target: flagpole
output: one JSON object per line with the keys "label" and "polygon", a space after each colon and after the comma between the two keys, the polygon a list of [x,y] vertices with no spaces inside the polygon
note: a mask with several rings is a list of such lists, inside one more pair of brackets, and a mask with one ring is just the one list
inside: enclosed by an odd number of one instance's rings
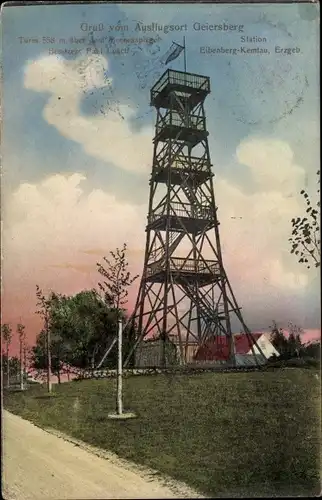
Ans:
{"label": "flagpole", "polygon": [[184,72],[186,72],[186,50],[185,35],[183,38],[184,55]]}

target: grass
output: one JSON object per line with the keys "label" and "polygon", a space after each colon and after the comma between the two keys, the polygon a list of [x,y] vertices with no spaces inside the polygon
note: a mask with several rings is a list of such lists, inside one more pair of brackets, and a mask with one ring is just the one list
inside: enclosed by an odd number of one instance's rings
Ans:
{"label": "grass", "polygon": [[207,373],[195,375],[165,375],[134,377],[124,380],[124,408],[135,412],[139,418],[125,421],[108,420],[108,413],[115,410],[115,380],[89,380],[68,383],[53,387],[57,397],[48,399],[39,397],[45,394],[45,388],[37,386],[24,393],[8,393],[4,395],[4,407],[41,426],[54,428],[93,445],[113,451],[122,457],[152,468],[185,482],[205,494],[215,496],[314,496],[320,493],[320,384],[315,370],[288,369],[276,371],[243,373]]}

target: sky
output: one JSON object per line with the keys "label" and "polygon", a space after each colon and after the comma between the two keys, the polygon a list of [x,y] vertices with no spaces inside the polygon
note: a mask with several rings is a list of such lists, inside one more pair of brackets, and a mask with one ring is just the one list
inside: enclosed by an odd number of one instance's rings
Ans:
{"label": "sky", "polygon": [[[111,251],[127,242],[130,270],[141,275],[143,264],[149,181],[152,163],[155,110],[149,104],[149,89],[167,68],[184,70],[183,54],[165,67],[164,56],[174,42],[181,44],[185,35],[187,71],[210,76],[211,89],[205,105],[225,268],[247,323],[252,330],[267,330],[274,320],[283,328],[291,322],[303,328],[310,339],[320,332],[319,273],[315,267],[307,271],[290,252],[291,218],[305,214],[305,207],[300,192],[304,187],[314,199],[319,165],[319,122],[318,7],[314,4],[268,5],[264,4],[238,5],[179,5],[74,4],[5,7],[2,11],[2,260],[2,322],[10,322],[14,330],[17,322],[25,323],[29,344],[33,342],[41,327],[36,310],[35,287],[70,294],[97,286],[99,279],[95,264]],[[130,290],[129,309],[133,308],[139,281]],[[260,55],[246,51],[257,48],[264,50]]]}

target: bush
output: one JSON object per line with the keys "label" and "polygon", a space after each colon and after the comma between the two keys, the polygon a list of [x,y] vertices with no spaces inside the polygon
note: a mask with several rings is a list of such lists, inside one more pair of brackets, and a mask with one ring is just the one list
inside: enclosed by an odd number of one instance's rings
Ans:
{"label": "bush", "polygon": [[291,358],[289,359],[280,359],[275,356],[268,359],[268,367],[281,368],[293,367],[294,368],[320,368],[320,360],[312,357]]}

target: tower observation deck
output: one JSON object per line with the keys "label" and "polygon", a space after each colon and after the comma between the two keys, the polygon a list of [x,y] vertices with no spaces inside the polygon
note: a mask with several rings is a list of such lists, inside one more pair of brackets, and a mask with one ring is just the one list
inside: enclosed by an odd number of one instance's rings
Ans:
{"label": "tower observation deck", "polygon": [[150,185],[149,204],[146,229],[146,242],[143,272],[133,318],[138,334],[134,348],[141,342],[153,334],[164,340],[161,366],[167,365],[165,344],[170,335],[176,334],[179,341],[180,363],[186,363],[188,345],[193,338],[200,346],[211,337],[225,334],[229,339],[230,351],[229,362],[234,366],[235,359],[231,327],[231,313],[236,316],[247,334],[251,335],[244,322],[224,268],[219,233],[219,225],[213,185],[213,176],[208,141],[208,135],[204,103],[210,91],[210,77],[179,71],[167,70],[151,89],[150,103],[156,110],[156,122],[153,143],[153,158]]}

